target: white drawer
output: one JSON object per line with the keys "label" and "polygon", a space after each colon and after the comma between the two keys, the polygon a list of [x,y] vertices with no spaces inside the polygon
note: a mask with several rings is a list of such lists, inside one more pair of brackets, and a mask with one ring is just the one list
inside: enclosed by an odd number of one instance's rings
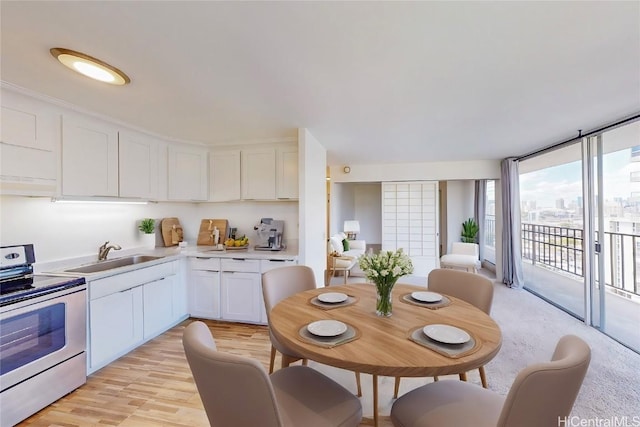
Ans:
{"label": "white drawer", "polygon": [[278,267],[297,265],[297,261],[292,259],[293,260],[275,259],[271,259],[267,260],[261,260],[260,262],[261,268],[261,272],[265,272],[275,268],[280,268]]}
{"label": "white drawer", "polygon": [[220,258],[198,257],[190,258],[190,263],[192,271],[193,270],[219,271],[220,271]]}
{"label": "white drawer", "polygon": [[176,274],[177,270],[177,261],[172,261],[119,274],[96,280],[90,281],[88,285],[89,295],[90,299],[93,300],[101,297],[119,292],[172,275]]}
{"label": "white drawer", "polygon": [[260,273],[260,260],[256,259],[248,259],[240,257],[235,258],[225,258],[221,259],[221,271],[228,272],[253,272]]}

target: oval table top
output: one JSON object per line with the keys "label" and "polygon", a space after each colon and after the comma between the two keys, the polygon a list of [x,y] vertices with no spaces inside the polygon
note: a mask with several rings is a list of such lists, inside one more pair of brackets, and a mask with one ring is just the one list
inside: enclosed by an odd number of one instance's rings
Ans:
{"label": "oval table top", "polygon": [[[501,346],[502,340],[500,328],[490,316],[474,306],[459,299],[447,296],[451,301],[450,305],[436,309],[419,306],[401,300],[401,296],[414,291],[426,291],[425,287],[397,283],[392,292],[393,312],[391,317],[381,317],[375,314],[376,296],[375,287],[371,284],[350,284],[351,285],[325,287],[299,293],[283,300],[274,307],[269,316],[270,327],[276,338],[300,354],[317,362],[354,371],[384,376],[417,377],[435,376],[461,373],[483,366],[497,354]],[[446,356],[409,340],[410,331],[429,324],[446,324],[465,329],[478,343],[478,348],[470,354],[457,358]],[[326,348],[303,340],[299,334],[300,329],[311,322],[323,319],[332,319],[341,321],[355,328],[360,336],[355,340],[330,348]],[[341,292],[356,298],[358,302],[347,306],[325,309],[315,306],[310,302],[315,296],[328,292]]]}

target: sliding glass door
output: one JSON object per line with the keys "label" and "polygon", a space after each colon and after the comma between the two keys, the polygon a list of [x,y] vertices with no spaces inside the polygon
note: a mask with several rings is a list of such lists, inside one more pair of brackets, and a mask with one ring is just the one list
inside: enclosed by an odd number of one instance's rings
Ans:
{"label": "sliding glass door", "polygon": [[525,288],[581,319],[585,317],[585,279],[583,273],[583,207],[582,152],[580,143],[572,145],[520,162],[521,231],[522,241],[523,271]]}
{"label": "sliding glass door", "polygon": [[596,272],[591,290],[592,324],[617,340],[640,352],[640,291],[639,287],[640,267],[640,121],[604,133],[591,139],[592,163],[594,167],[594,190],[597,209],[595,209],[596,250]]}
{"label": "sliding glass door", "polygon": [[636,121],[583,139],[573,144],[520,161],[521,232],[524,280],[525,288],[640,353],[640,122]]}

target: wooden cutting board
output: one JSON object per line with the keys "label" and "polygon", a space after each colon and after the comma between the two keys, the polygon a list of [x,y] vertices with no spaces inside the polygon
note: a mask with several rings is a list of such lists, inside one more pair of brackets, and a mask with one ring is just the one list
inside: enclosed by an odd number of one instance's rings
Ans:
{"label": "wooden cutting board", "polygon": [[228,224],[228,220],[224,219],[202,219],[201,222],[197,241],[197,245],[207,245],[211,246],[214,245],[214,232],[216,226],[219,231],[219,238],[218,243],[223,243],[225,239],[227,234]]}
{"label": "wooden cutting board", "polygon": [[178,218],[164,218],[161,222],[161,231],[163,239],[164,245],[168,247],[178,245],[183,239],[183,231]]}

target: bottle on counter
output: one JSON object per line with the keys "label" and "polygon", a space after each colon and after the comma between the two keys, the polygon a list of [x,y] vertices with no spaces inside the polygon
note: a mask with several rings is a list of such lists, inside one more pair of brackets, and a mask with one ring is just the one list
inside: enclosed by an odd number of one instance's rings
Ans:
{"label": "bottle on counter", "polygon": [[218,246],[219,242],[219,230],[216,225],[215,227],[214,225],[213,238],[213,244],[216,248]]}

